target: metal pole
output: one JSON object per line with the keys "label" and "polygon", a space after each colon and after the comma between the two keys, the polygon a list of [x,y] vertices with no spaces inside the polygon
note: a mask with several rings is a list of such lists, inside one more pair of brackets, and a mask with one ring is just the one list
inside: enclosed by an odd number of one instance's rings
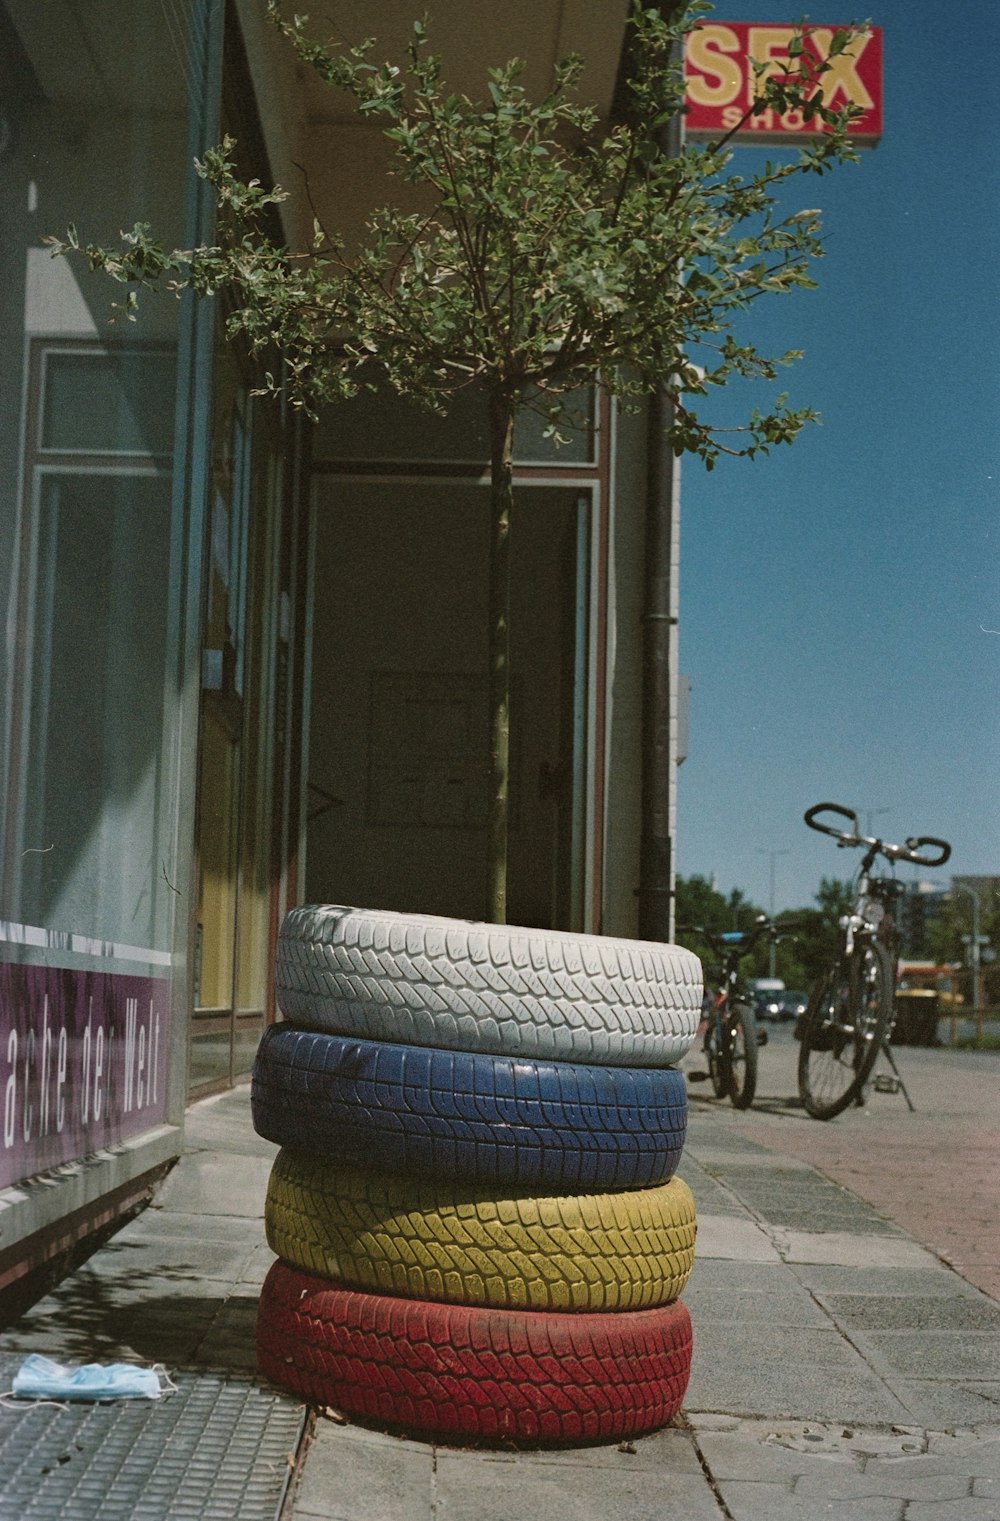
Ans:
{"label": "metal pole", "polygon": [[[638,936],[645,940],[672,941],[674,934],[677,723],[676,719],[680,465],[667,439],[672,420],[672,405],[664,388],[658,386],[650,398],[647,416],[645,570],[642,627],[641,796],[638,904]],[[663,152],[673,155],[680,151],[684,142],[683,116],[678,114],[666,126],[662,135]],[[678,7],[678,0],[664,0],[661,8],[667,16]]]}
{"label": "metal pole", "polygon": [[[769,917],[773,921],[775,913],[776,891],[776,858],[780,855],[790,854],[790,849],[771,849],[763,847],[757,847],[757,853],[768,855],[770,859],[770,870]],[[769,945],[769,976],[773,979],[776,974],[776,944],[772,939]]]}

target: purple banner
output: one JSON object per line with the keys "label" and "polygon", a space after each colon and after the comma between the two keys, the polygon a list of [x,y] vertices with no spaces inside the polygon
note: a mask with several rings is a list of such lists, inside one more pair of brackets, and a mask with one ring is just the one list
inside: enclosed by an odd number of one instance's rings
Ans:
{"label": "purple banner", "polygon": [[165,979],[0,962],[0,1187],[5,1187],[53,1167],[142,1133],[165,1119],[168,1069],[169,982]]}

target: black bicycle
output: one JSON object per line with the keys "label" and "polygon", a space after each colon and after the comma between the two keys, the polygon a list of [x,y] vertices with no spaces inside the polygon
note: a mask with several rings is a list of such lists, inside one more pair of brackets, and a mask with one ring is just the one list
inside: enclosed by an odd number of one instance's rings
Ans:
{"label": "black bicycle", "polygon": [[[894,1089],[903,1084],[888,1044],[893,1022],[899,946],[895,911],[897,899],[906,889],[895,877],[875,878],[870,873],[879,855],[891,863],[906,861],[928,867],[942,866],[952,853],[949,843],[933,837],[912,837],[899,846],[860,834],[857,814],[839,805],[824,802],[809,809],[803,817],[807,826],[834,837],[841,848],[865,848],[858,872],[852,910],[840,920],[842,936],[836,960],[815,983],[799,1027],[798,1087],[801,1100],[811,1117],[830,1120],[853,1103],[863,1103],[865,1089],[880,1052],[884,1052],[895,1074]],[[838,827],[833,819],[821,820],[823,814],[849,820],[849,828]]]}
{"label": "black bicycle", "polygon": [[703,1046],[708,1072],[688,1072],[691,1082],[709,1078],[716,1098],[728,1097],[737,1109],[746,1109],[752,1104],[757,1088],[759,1046],[767,1042],[767,1032],[758,1028],[751,999],[740,978],[740,961],[762,937],[775,943],[794,932],[794,925],[772,921],[762,914],[748,931],[713,933],[701,927],[691,927],[687,932],[701,938],[719,958],[718,987],[706,1012],[706,1025]]}

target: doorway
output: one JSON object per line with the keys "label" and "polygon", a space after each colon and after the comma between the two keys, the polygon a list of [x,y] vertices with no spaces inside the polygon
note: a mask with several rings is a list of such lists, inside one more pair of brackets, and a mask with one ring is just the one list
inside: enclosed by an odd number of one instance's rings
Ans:
{"label": "doorway", "polygon": [[[317,478],[314,499],[314,574],[306,899],[479,919],[485,912],[485,826],[488,755],[487,659],[488,491],[483,485],[453,480]],[[516,491],[512,527],[511,667],[512,671],[509,920],[544,927],[582,926],[586,768],[590,493],[568,485],[537,484]]]}

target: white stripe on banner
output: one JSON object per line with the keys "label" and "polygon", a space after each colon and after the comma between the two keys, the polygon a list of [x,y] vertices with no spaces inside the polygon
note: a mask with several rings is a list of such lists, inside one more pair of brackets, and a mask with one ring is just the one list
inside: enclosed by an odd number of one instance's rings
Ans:
{"label": "white stripe on banner", "polygon": [[169,967],[173,960],[171,952],[108,941],[75,933],[24,925],[0,920],[0,943],[26,945],[49,950],[66,951],[98,958],[138,962]]}

